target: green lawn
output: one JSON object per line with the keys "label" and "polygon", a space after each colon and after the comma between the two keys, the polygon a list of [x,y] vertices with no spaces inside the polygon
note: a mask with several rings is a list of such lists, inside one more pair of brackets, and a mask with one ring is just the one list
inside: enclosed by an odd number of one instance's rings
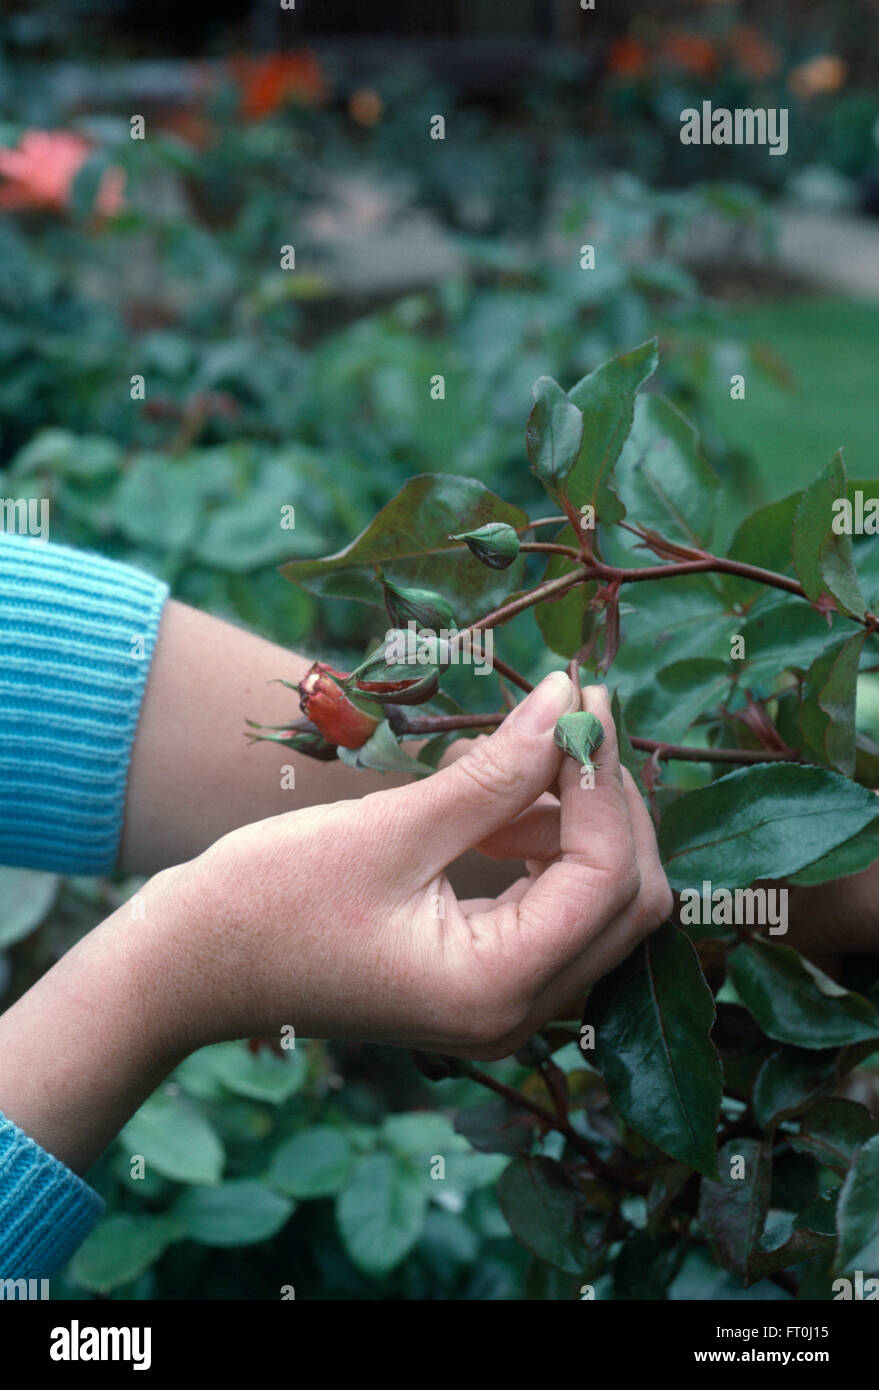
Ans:
{"label": "green lawn", "polygon": [[879,304],[820,297],[781,301],[742,311],[737,317],[748,339],[765,343],[787,364],[796,381],[792,395],[757,372],[750,372],[744,401],[719,400],[717,420],[725,436],[754,455],[770,501],[810,481],[842,445],[849,477],[879,477]]}

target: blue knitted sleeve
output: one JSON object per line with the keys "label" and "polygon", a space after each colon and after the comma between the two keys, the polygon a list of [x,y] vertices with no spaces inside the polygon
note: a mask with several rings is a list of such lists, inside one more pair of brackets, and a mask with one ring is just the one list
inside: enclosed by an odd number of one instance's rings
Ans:
{"label": "blue knitted sleeve", "polygon": [[[147,574],[100,556],[0,533],[0,863],[81,875],[107,873],[114,866],[120,837],[130,756],[167,586]],[[0,1278],[45,1278],[62,1266],[101,1215],[105,1204],[89,1186],[0,1113]]]}
{"label": "blue knitted sleeve", "polygon": [[99,556],[22,537],[0,534],[0,863],[79,875],[104,874],[113,868],[120,839],[129,760],[160,617],[168,586],[143,572]]}
{"label": "blue knitted sleeve", "polygon": [[105,1203],[87,1184],[58,1160],[51,1156],[0,1113],[0,1279],[46,1279],[65,1264],[105,1210]]}

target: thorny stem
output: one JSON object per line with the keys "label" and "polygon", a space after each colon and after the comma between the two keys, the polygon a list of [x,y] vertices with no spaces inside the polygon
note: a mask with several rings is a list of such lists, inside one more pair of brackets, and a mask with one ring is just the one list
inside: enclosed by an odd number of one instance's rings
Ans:
{"label": "thorny stem", "polygon": [[[593,556],[587,564],[582,564],[568,574],[542,584],[470,625],[472,630],[499,625],[545,599],[559,596],[569,588],[594,579],[620,583],[639,582],[697,573],[728,573],[792,593],[809,601],[802,584],[788,576],[753,565],[706,553],[702,558],[651,566],[624,568],[605,564]],[[574,560],[580,559],[578,552],[571,547],[539,543],[525,543],[521,548],[529,552],[560,553]],[[868,611],[864,616],[852,618],[870,632],[879,634],[879,617]],[[548,518],[532,525],[564,522],[564,518]]]}
{"label": "thorny stem", "polygon": [[[629,740],[635,749],[656,754],[660,760],[668,760],[743,765],[782,761],[808,762],[795,754],[763,750],[691,747],[632,736]],[[455,716],[395,716],[395,731],[401,734],[428,735],[458,730],[496,728],[502,723],[505,716],[499,713],[482,714],[469,713]]]}
{"label": "thorny stem", "polygon": [[499,1095],[516,1109],[529,1111],[550,1129],[560,1132],[565,1138],[589,1163],[594,1172],[622,1185],[630,1186],[612,1166],[607,1164],[595,1151],[590,1143],[574,1129],[570,1123],[537,1102],[478,1068],[473,1067],[468,1070],[468,1077]]}
{"label": "thorny stem", "polygon": [[487,628],[498,626],[545,599],[555,596],[559,596],[568,589],[581,583],[591,577],[587,566],[580,566],[568,574],[539,585],[534,589],[474,622],[468,625],[469,630],[476,631]]}
{"label": "thorny stem", "polygon": [[529,522],[523,526],[516,528],[517,534],[522,534],[532,529],[543,526],[551,525],[564,526],[568,518],[564,516],[556,516],[554,517],[541,518]]}
{"label": "thorny stem", "polygon": [[520,544],[520,551],[530,553],[561,554],[576,561],[580,558],[579,553],[575,548],[559,544],[551,543],[528,542]]}

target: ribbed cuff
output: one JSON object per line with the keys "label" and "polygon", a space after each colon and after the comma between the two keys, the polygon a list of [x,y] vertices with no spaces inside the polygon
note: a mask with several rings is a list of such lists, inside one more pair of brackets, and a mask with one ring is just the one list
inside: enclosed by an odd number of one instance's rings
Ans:
{"label": "ribbed cuff", "polygon": [[85,1182],[26,1135],[11,1121],[0,1114],[0,1278],[46,1278],[63,1267],[106,1209],[106,1204]]}
{"label": "ribbed cuff", "polygon": [[130,755],[168,585],[145,573],[101,556],[27,538],[0,534],[0,863],[78,875],[107,874],[115,864],[121,832]]}

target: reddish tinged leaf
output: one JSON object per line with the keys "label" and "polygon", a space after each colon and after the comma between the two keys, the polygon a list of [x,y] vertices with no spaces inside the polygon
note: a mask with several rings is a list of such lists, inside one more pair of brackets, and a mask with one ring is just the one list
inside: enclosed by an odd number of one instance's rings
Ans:
{"label": "reddish tinged leaf", "polygon": [[700,1226],[707,1236],[717,1262],[723,1267],[740,1276],[746,1276],[749,1259],[761,1236],[769,1206],[771,1183],[771,1152],[754,1138],[731,1139],[718,1154],[719,1181],[702,1180],[698,1211]]}

